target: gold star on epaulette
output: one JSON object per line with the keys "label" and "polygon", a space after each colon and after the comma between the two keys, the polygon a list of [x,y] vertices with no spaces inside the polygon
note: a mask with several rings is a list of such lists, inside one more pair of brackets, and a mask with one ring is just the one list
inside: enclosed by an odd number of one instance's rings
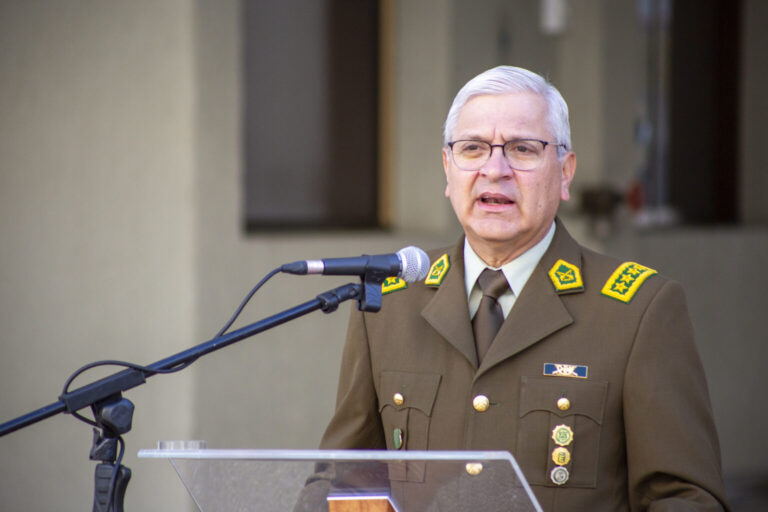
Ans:
{"label": "gold star on epaulette", "polygon": [[625,262],[618,267],[607,281],[604,286],[601,292],[604,295],[625,303],[629,303],[632,299],[642,284],[651,276],[657,273],[657,271],[634,262]]}
{"label": "gold star on epaulette", "polygon": [[385,278],[385,280],[382,283],[382,290],[381,288],[382,295],[384,295],[398,290],[407,288],[407,282],[404,280],[396,276]]}

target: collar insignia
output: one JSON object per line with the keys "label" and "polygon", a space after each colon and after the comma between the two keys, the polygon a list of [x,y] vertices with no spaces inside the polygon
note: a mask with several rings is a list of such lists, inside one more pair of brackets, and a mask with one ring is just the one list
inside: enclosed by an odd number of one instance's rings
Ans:
{"label": "collar insignia", "polygon": [[448,254],[443,254],[440,258],[433,263],[430,269],[427,277],[424,282],[425,285],[430,286],[439,286],[450,268],[450,263]]}
{"label": "collar insignia", "polygon": [[578,267],[561,259],[559,259],[550,269],[548,274],[555,288],[558,293],[567,293],[579,291],[584,289],[582,278]]}
{"label": "collar insignia", "polygon": [[625,262],[618,267],[607,281],[604,286],[601,292],[602,294],[615,299],[621,302],[629,303],[645,280],[651,276],[658,273],[657,271],[634,262]]}
{"label": "collar insignia", "polygon": [[385,278],[385,280],[382,282],[382,286],[381,291],[383,296],[384,295],[398,290],[407,288],[407,282],[404,280],[396,276]]}
{"label": "collar insignia", "polygon": [[584,365],[579,365],[556,363],[544,363],[543,375],[547,376],[564,377],[579,378],[586,379],[588,374],[588,366]]}

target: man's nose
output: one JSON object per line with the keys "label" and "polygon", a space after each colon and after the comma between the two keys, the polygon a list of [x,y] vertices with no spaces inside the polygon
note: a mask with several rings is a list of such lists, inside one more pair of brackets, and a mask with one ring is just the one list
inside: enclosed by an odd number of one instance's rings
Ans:
{"label": "man's nose", "polygon": [[492,179],[499,179],[511,177],[513,174],[513,170],[507,161],[504,154],[502,146],[498,145],[491,146],[491,153],[487,162],[481,169],[481,173]]}

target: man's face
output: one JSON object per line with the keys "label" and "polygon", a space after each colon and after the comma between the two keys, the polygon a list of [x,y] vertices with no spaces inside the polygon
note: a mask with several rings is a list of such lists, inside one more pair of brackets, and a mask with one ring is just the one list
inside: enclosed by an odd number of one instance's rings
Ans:
{"label": "man's face", "polygon": [[554,143],[546,146],[541,163],[532,170],[518,171],[511,168],[504,157],[500,147],[493,148],[489,161],[478,171],[469,172],[459,169],[455,164],[448,147],[443,149],[443,163],[447,181],[445,193],[449,199],[471,245],[480,256],[489,255],[508,261],[518,256],[541,240],[551,226],[560,201],[569,199],[569,186],[575,171],[575,155],[569,152],[562,162],[558,161],[554,138],[548,129],[546,102],[538,95],[527,91],[500,95],[483,95],[474,97],[461,108],[452,136],[452,140],[480,140],[495,144],[502,144],[513,139],[538,139]]}

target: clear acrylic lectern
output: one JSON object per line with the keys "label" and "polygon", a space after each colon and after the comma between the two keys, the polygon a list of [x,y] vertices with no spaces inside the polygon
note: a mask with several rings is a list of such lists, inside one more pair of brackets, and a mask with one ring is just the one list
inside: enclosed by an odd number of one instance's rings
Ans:
{"label": "clear acrylic lectern", "polygon": [[168,445],[160,442],[160,449],[139,451],[139,457],[169,459],[201,512],[228,511],[331,511],[379,511],[414,512],[437,511],[542,511],[513,457],[508,452],[424,451],[236,450],[202,449],[186,442]]}

